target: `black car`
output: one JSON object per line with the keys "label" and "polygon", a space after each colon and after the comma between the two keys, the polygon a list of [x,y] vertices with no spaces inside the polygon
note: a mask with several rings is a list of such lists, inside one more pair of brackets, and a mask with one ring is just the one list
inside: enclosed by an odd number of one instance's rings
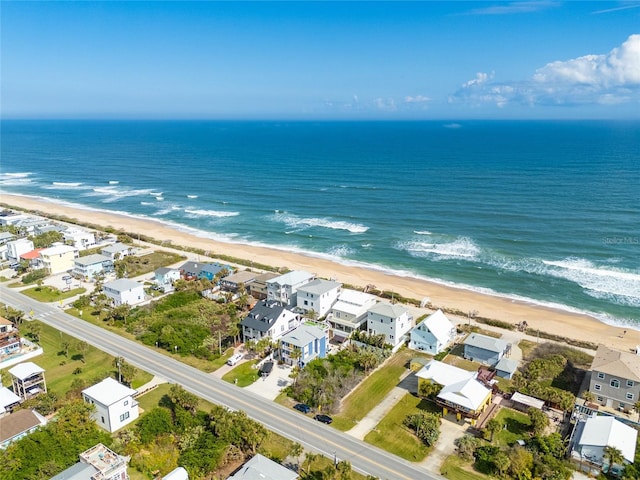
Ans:
{"label": "black car", "polygon": [[332,419],[330,416],[323,414],[318,414],[314,416],[314,419],[318,421],[326,424],[330,424],[332,423]]}
{"label": "black car", "polygon": [[308,405],[304,404],[296,404],[293,408],[300,411],[301,412],[306,414],[310,412],[311,410],[311,409]]}

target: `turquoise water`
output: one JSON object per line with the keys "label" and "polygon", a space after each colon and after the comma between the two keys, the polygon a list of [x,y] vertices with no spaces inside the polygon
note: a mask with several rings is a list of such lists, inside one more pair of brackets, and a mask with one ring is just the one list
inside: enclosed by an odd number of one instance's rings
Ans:
{"label": "turquoise water", "polygon": [[41,197],[82,207],[112,211],[154,219],[203,236],[231,242],[257,244],[314,254],[348,264],[355,263],[401,274],[432,278],[444,283],[594,314],[605,322],[640,326],[640,123],[636,122],[397,122],[294,123],[264,122],[4,121],[2,127],[0,186],[4,192]]}

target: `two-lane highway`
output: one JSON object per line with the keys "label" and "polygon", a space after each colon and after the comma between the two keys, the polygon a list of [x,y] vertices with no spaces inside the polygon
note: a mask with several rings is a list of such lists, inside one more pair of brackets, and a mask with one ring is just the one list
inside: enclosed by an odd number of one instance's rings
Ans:
{"label": "two-lane highway", "polygon": [[0,286],[0,296],[4,303],[27,312],[33,311],[35,318],[61,331],[86,342],[114,356],[122,356],[131,364],[148,372],[162,377],[211,402],[247,412],[249,417],[261,423],[271,430],[300,443],[306,448],[332,458],[349,461],[356,471],[383,479],[394,480],[443,479],[415,465],[289,409],[230,384],[151,349],[69,315],[55,306],[40,303],[4,286]]}

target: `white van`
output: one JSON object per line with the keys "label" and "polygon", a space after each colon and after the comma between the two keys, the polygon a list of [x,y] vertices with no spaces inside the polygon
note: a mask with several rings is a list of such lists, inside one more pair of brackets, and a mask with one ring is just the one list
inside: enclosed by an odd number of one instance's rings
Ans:
{"label": "white van", "polygon": [[243,354],[239,353],[238,353],[236,354],[235,354],[228,359],[226,363],[230,366],[234,366],[243,358]]}

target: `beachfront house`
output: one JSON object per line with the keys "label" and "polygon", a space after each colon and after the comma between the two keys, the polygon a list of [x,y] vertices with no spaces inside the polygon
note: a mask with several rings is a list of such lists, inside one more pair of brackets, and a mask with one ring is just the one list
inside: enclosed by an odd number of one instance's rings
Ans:
{"label": "beachfront house", "polygon": [[240,323],[242,330],[243,337],[245,341],[252,340],[257,341],[265,337],[268,337],[275,341],[298,326],[301,321],[300,316],[289,310],[279,302],[267,300],[263,300],[255,305],[249,313]]}
{"label": "beachfront house", "polygon": [[381,334],[385,335],[385,343],[390,344],[394,351],[405,343],[408,333],[413,327],[414,322],[413,317],[405,307],[397,304],[392,304],[385,302],[380,302],[369,308],[367,312],[367,330],[370,335],[376,335]]}
{"label": "beachfront house", "polygon": [[4,232],[0,232],[0,245],[3,245],[15,239],[15,235],[10,232],[6,231]]}
{"label": "beachfront house", "polygon": [[289,469],[274,461],[267,458],[260,454],[256,454],[248,461],[244,464],[233,474],[226,480],[297,480],[299,477],[296,472]]}
{"label": "beachfront house", "polygon": [[305,312],[309,312],[313,311],[318,318],[323,317],[327,314],[337,299],[342,287],[342,284],[334,281],[330,281],[322,279],[316,279],[297,288],[297,307]]}
{"label": "beachfront house", "polygon": [[517,361],[511,359],[505,356],[503,356],[498,362],[495,366],[496,375],[502,378],[511,379],[517,370],[519,365]]}
{"label": "beachfront house", "polygon": [[605,407],[618,411],[627,412],[633,409],[635,405],[640,399],[640,356],[627,352],[615,350],[603,345],[599,345],[592,363],[589,390],[594,396],[597,403]]}
{"label": "beachfront house", "polygon": [[138,282],[128,279],[122,278],[107,283],[103,285],[103,293],[113,301],[114,306],[118,306],[124,304],[135,305],[145,300],[144,286]]}
{"label": "beachfront house", "polygon": [[47,419],[34,410],[22,409],[0,418],[0,449],[6,449],[12,443],[17,441],[35,431],[42,426],[47,425]]}
{"label": "beachfront house", "polygon": [[208,263],[202,264],[201,268],[197,276],[202,279],[206,278],[212,282],[215,278],[222,278],[234,272],[235,270],[232,266],[221,264],[216,262],[214,263]]}
{"label": "beachfront house", "polygon": [[82,391],[82,396],[84,401],[95,406],[95,410],[92,416],[98,425],[102,428],[112,433],[137,419],[139,415],[138,406],[138,402],[132,397],[137,393],[136,390],[129,388],[110,377]]}
{"label": "beachfront house", "polygon": [[[638,432],[635,428],[629,426],[612,416],[604,415],[600,416],[593,416],[578,422],[575,427],[570,448],[572,461],[588,471],[594,468],[607,472],[612,468],[614,473],[620,474],[625,465],[634,462]],[[609,465],[609,460],[605,454],[606,447],[617,448],[622,454],[623,460],[622,464]]]}
{"label": "beachfront house", "polygon": [[316,358],[325,358],[327,353],[328,337],[328,333],[327,329],[319,328],[319,325],[303,324],[281,337],[279,349],[280,358],[286,365],[296,365],[302,368],[310,361]]}
{"label": "beachfront house", "polygon": [[2,210],[0,213],[0,226],[5,226],[14,225],[23,219],[28,218],[27,214],[16,212],[9,210]]}
{"label": "beachfront house", "polygon": [[0,317],[0,362],[5,357],[19,351],[21,347],[21,338],[19,332],[15,327],[11,321],[3,317]]}
{"label": "beachfront house", "polygon": [[11,390],[9,388],[0,386],[0,417],[5,415],[11,413],[15,407],[19,406],[22,401],[22,399]]}
{"label": "beachfront house", "polygon": [[477,372],[471,372],[438,361],[432,360],[416,373],[419,383],[424,382],[438,384],[441,388],[436,397],[436,403],[443,408],[444,415],[451,411],[456,413],[458,418],[465,417],[472,418],[472,425],[491,402],[491,390],[481,383],[477,378]]}
{"label": "beachfront house", "polygon": [[78,251],[75,247],[56,242],[51,247],[43,249],[39,253],[39,261],[43,268],[50,274],[56,274],[72,270],[74,265],[75,259],[78,258]]}
{"label": "beachfront house", "polygon": [[473,361],[487,365],[494,366],[499,362],[502,357],[508,354],[510,350],[510,346],[506,341],[496,338],[476,333],[472,333],[464,340],[464,358]]}
{"label": "beachfront house", "polygon": [[247,270],[243,270],[225,277],[220,280],[220,287],[227,292],[238,293],[243,287],[248,294],[251,285],[259,274]]}
{"label": "beachfront house", "polygon": [[267,281],[267,299],[273,301],[277,301],[288,307],[292,307],[297,305],[297,290],[302,286],[309,283],[316,278],[313,274],[303,271],[292,271]]}
{"label": "beachfront house", "polygon": [[267,282],[279,276],[278,274],[271,272],[265,272],[255,277],[254,281],[250,284],[249,289],[251,295],[258,300],[262,300],[267,298]]}
{"label": "beachfront house", "polygon": [[49,480],[128,480],[127,464],[130,458],[119,455],[100,443],[83,452],[79,456],[80,461],[73,465],[57,475],[54,476]]}
{"label": "beachfront house", "polygon": [[6,243],[7,247],[6,255],[8,260],[14,262],[19,262],[21,255],[34,250],[34,245],[32,241],[26,238],[20,238]]}
{"label": "beachfront house", "polygon": [[154,281],[158,287],[162,288],[163,292],[168,292],[173,290],[173,283],[181,278],[180,270],[175,268],[161,267],[154,271]]}
{"label": "beachfront house", "polygon": [[453,341],[456,335],[456,328],[441,310],[437,310],[413,328],[410,333],[409,348],[418,351],[424,351],[433,355],[440,353],[448,347]]}
{"label": "beachfront house", "polygon": [[370,294],[350,289],[342,289],[338,296],[337,300],[330,310],[327,318],[332,330],[332,336],[338,340],[342,341],[349,337],[352,332],[356,330],[364,330],[366,326],[368,310],[375,305],[377,301],[376,297]]}
{"label": "beachfront house", "polygon": [[120,242],[116,242],[101,249],[101,254],[110,258],[113,260],[117,260],[121,259],[126,256],[133,255],[135,252],[135,247]]}
{"label": "beachfront house", "polygon": [[82,229],[74,228],[70,227],[63,231],[64,242],[68,244],[72,244],[74,246],[80,251],[86,250],[92,248],[96,245],[96,241],[94,233]]}
{"label": "beachfront house", "polygon": [[114,271],[114,267],[113,260],[109,257],[99,254],[94,254],[76,258],[74,262],[73,275],[77,278],[83,279],[85,281],[92,281],[100,276]]}
{"label": "beachfront house", "polygon": [[13,391],[17,395],[24,401],[28,400],[42,393],[47,393],[46,379],[44,374],[45,370],[32,362],[23,362],[11,368],[8,371],[12,378]]}

